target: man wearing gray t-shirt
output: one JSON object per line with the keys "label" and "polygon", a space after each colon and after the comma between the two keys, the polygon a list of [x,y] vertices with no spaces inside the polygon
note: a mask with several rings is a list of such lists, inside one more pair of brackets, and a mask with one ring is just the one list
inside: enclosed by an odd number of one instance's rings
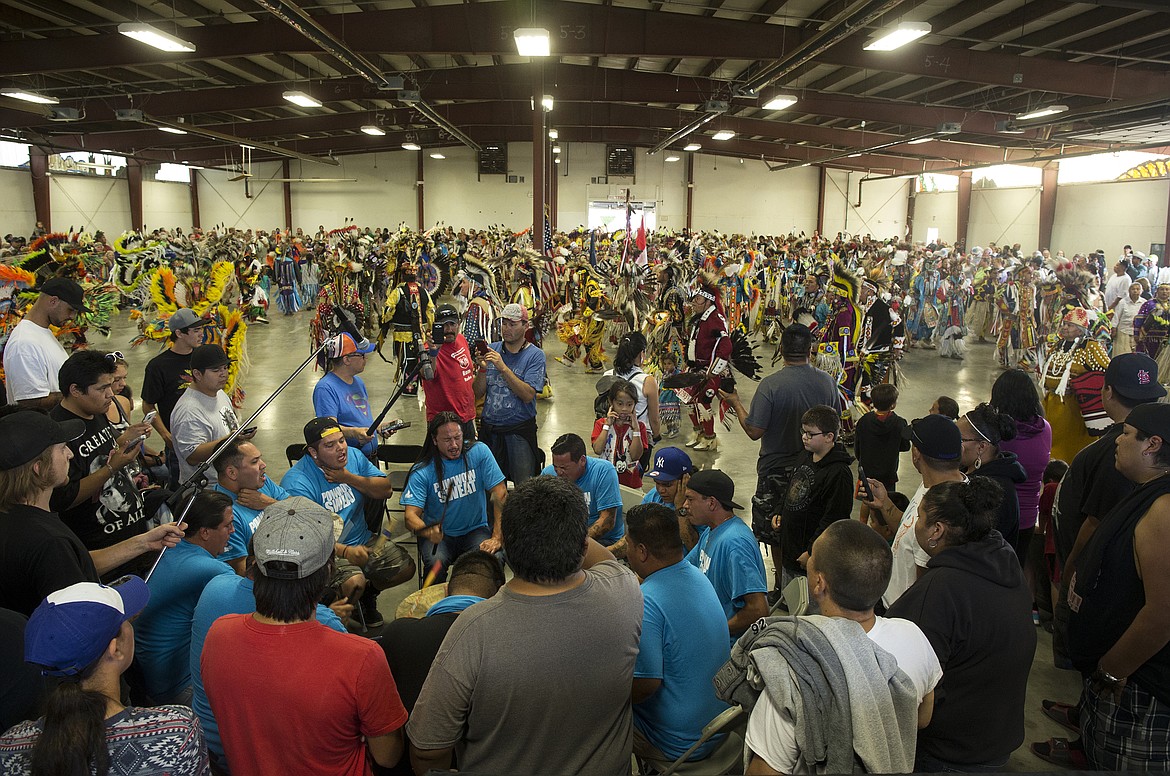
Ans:
{"label": "man wearing gray t-shirt", "polygon": [[752,399],[749,413],[736,393],[721,393],[732,406],[744,431],[752,440],[761,440],[757,471],[757,489],[752,501],[752,527],[757,539],[769,545],[774,564],[775,590],[781,590],[779,534],[772,526],[772,516],[782,508],[795,460],[804,449],[801,436],[801,416],[816,404],[839,408],[841,401],[837,385],[831,376],[810,364],[813,337],[808,327],[794,322],[782,333],[780,347],[784,367],[762,380]]}
{"label": "man wearing gray t-shirt", "polygon": [[631,688],[641,629],[643,601],[636,576],[587,535],[587,510],[582,493],[571,481],[542,475],[519,485],[505,503],[501,524],[508,561],[516,575],[494,597],[465,609],[450,629],[431,668],[407,726],[414,772],[451,769],[453,754],[460,770],[469,772],[618,774],[629,773],[632,742]]}

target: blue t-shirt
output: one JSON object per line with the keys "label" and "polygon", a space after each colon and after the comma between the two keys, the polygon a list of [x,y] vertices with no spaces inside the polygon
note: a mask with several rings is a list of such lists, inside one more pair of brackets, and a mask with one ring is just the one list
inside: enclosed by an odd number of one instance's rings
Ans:
{"label": "blue t-shirt", "polygon": [[[223,488],[217,482],[212,489],[229,496],[233,503],[233,523],[234,529],[224,550],[216,559],[226,562],[247,556],[248,545],[259,522],[262,511],[250,508],[238,503],[236,495]],[[269,478],[265,477],[265,481],[258,492],[278,501],[288,498],[289,494]]]}
{"label": "blue t-shirt", "polygon": [[[598,458],[587,457],[585,472],[575,483],[584,493],[586,503],[589,510],[588,525],[592,526],[599,518],[601,511],[616,507],[614,527],[606,534],[598,538],[598,542],[607,546],[614,544],[625,535],[625,524],[617,472],[612,463]],[[540,474],[556,476],[555,468],[549,464]]]}
{"label": "blue t-shirt", "polygon": [[[344,525],[339,543],[351,546],[367,543],[373,535],[367,525],[364,511],[365,497],[359,491],[344,483],[331,483],[327,481],[322,470],[307,452],[283,477],[281,486],[290,496],[297,495],[306,497],[342,517]],[[387,476],[362,455],[349,452],[344,468],[352,474],[364,477],[383,477]]]}
{"label": "blue t-shirt", "polygon": [[673,502],[668,503],[663,501],[656,487],[645,494],[641,503],[644,504],[661,504],[673,510],[676,508]]}
{"label": "blue t-shirt", "polygon": [[[360,376],[354,375],[352,384],[347,384],[333,372],[329,372],[316,383],[313,392],[313,404],[316,417],[335,417],[342,426],[357,427],[367,430],[374,420],[366,387]],[[360,448],[368,457],[376,454],[378,442],[376,437]],[[358,447],[354,441],[346,438],[351,447]]]}
{"label": "blue t-shirt", "polygon": [[219,575],[235,575],[231,567],[215,558],[203,548],[184,539],[176,546],[164,552],[154,573],[147,582],[151,594],[150,601],[135,622],[135,653],[141,666],[148,695],[159,700],[167,699],[190,684],[189,663],[191,628],[195,607],[207,583]]}
{"label": "blue t-shirt", "polygon": [[420,507],[426,524],[431,525],[441,522],[444,535],[462,536],[476,529],[488,526],[487,501],[485,494],[506,479],[489,448],[484,443],[476,442],[457,460],[443,459],[442,483],[437,482],[434,461],[412,470],[400,497],[400,505]]}
{"label": "blue t-shirt", "polygon": [[717,527],[708,531],[688,554],[686,559],[706,575],[714,588],[724,612],[726,620],[730,620],[744,605],[743,597],[748,594],[767,591],[763,562],[757,541],[750,528],[739,518],[734,516]]}
{"label": "blue t-shirt", "polygon": [[[189,667],[193,694],[192,707],[201,721],[208,748],[222,759],[224,753],[216,722],[203,686],[200,660],[205,639],[212,624],[220,617],[231,614],[247,614],[255,611],[256,606],[253,593],[253,580],[234,575],[217,577],[206,585],[195,609],[190,634]],[[318,604],[316,608],[316,620],[337,632],[347,633],[334,611],[327,607]]]}
{"label": "blue t-shirt", "polygon": [[[652,696],[633,706],[634,724],[651,743],[671,759],[677,759],[698,740],[705,725],[728,706],[716,697],[712,679],[729,657],[728,629],[720,603],[709,581],[685,559],[651,574],[642,584],[644,610],[641,636],[634,677],[662,680],[660,687]],[[713,738],[697,750],[690,759],[704,758],[719,742]]]}
{"label": "blue t-shirt", "polygon": [[[482,415],[483,421],[494,426],[512,426],[536,417],[536,400],[521,402],[508,386],[501,372],[489,362],[486,374],[486,386]],[[546,360],[544,352],[538,347],[529,343],[517,353],[511,354],[500,341],[490,344],[490,348],[501,354],[504,364],[524,382],[531,386],[539,394],[544,386],[546,370]]]}

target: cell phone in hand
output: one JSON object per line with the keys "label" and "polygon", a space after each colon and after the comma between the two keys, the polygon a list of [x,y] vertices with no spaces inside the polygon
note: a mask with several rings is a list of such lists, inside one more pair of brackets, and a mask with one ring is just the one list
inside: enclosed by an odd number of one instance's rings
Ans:
{"label": "cell phone in hand", "polygon": [[143,423],[147,424],[151,424],[158,414],[156,410],[152,410],[144,416]]}
{"label": "cell phone in hand", "polygon": [[858,465],[858,476],[860,488],[859,493],[864,493],[865,499],[867,501],[873,501],[874,495],[871,487],[865,474],[863,466]]}
{"label": "cell phone in hand", "polygon": [[490,349],[486,340],[480,340],[476,341],[475,348],[477,355],[481,357],[486,355],[489,350]]}
{"label": "cell phone in hand", "polygon": [[241,432],[239,436],[244,437],[248,437],[254,435],[258,430],[258,426],[253,426],[245,429]]}
{"label": "cell phone in hand", "polygon": [[397,421],[378,429],[380,434],[387,435],[412,426],[412,422],[408,421]]}

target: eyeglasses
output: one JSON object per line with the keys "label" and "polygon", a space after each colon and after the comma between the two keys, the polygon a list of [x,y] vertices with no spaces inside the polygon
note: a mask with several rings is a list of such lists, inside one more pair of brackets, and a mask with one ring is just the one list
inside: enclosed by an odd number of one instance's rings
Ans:
{"label": "eyeglasses", "polygon": [[124,354],[120,351],[115,350],[107,353],[105,355],[106,358],[112,361],[125,361],[126,359]]}
{"label": "eyeglasses", "polygon": [[809,432],[802,430],[801,433],[801,437],[810,439],[819,436],[827,434],[831,432]]}

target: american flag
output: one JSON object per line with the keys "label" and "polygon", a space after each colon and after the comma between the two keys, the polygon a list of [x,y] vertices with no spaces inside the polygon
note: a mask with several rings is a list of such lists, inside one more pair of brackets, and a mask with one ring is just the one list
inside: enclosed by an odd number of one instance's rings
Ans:
{"label": "american flag", "polygon": [[552,232],[549,220],[546,213],[544,221],[543,239],[544,251],[544,255],[547,257],[553,257],[554,247],[552,237]]}

